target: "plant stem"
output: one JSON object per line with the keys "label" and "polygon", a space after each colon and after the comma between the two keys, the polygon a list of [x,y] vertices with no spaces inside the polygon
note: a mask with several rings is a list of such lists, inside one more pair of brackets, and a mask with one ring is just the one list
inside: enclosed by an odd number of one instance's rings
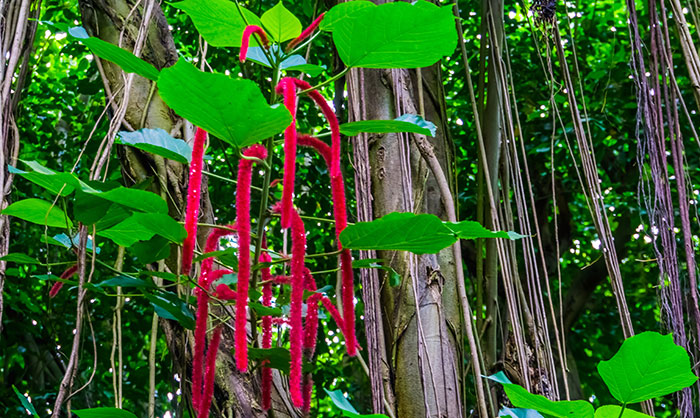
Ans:
{"label": "plant stem", "polygon": [[618,417],[618,418],[622,418],[625,410],[626,408],[626,403],[623,403],[620,413]]}
{"label": "plant stem", "polygon": [[303,94],[308,93],[308,92],[313,90],[317,90],[322,87],[329,84],[342,77],[353,67],[347,67],[337,74],[329,78],[317,85],[305,90],[300,91],[298,94]]}

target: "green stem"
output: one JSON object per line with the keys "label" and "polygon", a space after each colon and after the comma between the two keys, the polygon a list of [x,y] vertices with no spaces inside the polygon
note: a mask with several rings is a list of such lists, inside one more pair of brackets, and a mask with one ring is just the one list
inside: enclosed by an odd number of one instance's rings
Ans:
{"label": "green stem", "polygon": [[308,93],[308,92],[313,90],[317,90],[324,86],[329,84],[344,76],[350,69],[352,67],[347,67],[337,74],[326,80],[317,85],[305,90],[300,91],[299,94],[303,94]]}
{"label": "green stem", "polygon": [[618,418],[622,418],[625,410],[626,408],[626,403],[623,403],[620,413],[618,417]]}

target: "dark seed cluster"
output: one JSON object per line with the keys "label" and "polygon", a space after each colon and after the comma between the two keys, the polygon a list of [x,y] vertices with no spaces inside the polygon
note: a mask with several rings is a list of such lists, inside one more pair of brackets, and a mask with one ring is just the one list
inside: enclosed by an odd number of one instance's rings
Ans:
{"label": "dark seed cluster", "polygon": [[534,0],[531,9],[535,15],[535,20],[537,24],[546,23],[553,23],[554,19],[556,15],[556,0]]}

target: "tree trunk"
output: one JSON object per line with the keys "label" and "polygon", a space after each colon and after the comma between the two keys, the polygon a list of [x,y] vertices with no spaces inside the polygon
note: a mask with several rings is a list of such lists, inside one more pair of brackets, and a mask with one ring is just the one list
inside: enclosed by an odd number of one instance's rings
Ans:
{"label": "tree trunk", "polygon": [[[381,305],[386,348],[389,381],[385,393],[388,401],[393,399],[397,417],[462,417],[462,338],[459,301],[457,295],[455,261],[452,248],[433,255],[416,255],[405,252],[383,252],[379,254],[403,277],[398,287],[391,287],[385,280],[381,288]],[[361,135],[353,141],[356,172],[357,206],[372,209],[370,216],[377,218],[394,211],[435,214],[445,219],[446,213],[436,181],[413,141],[405,134]],[[444,94],[438,66],[422,69],[422,84],[417,83],[419,73],[415,70],[352,70],[348,79],[351,120],[376,119],[392,119],[404,113],[421,113],[438,126],[438,133],[431,141],[445,174],[450,178],[454,159],[451,140],[447,137]]]}

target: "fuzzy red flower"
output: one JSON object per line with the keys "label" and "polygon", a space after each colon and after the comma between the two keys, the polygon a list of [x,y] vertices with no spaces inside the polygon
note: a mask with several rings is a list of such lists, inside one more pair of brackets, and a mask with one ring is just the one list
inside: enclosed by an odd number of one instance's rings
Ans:
{"label": "fuzzy red flower", "polygon": [[193,255],[197,232],[197,225],[200,203],[201,186],[203,163],[204,148],[207,138],[207,132],[198,127],[195,134],[189,175],[187,205],[185,220],[185,227],[187,235],[183,244],[182,267],[181,274],[190,274]]}
{"label": "fuzzy red flower", "polygon": [[254,25],[250,25],[245,28],[242,36],[241,47],[239,55],[239,60],[241,63],[245,62],[249,45],[250,38],[254,33],[258,35],[261,42],[265,48],[269,48],[269,42],[265,32],[261,27]]}
{"label": "fuzzy red flower", "polygon": [[198,418],[208,418],[210,410],[213,394],[216,363],[216,358],[218,353],[222,331],[222,326],[218,325],[215,329],[207,351],[206,368],[202,398],[202,401],[199,408]]}
{"label": "fuzzy red flower", "polygon": [[325,13],[323,13],[317,17],[300,35],[289,43],[286,49],[287,51],[291,51],[298,45],[311,35],[316,28],[317,28],[324,17]]}
{"label": "fuzzy red flower", "polygon": [[250,193],[252,177],[252,167],[254,160],[248,158],[255,158],[263,161],[267,156],[267,151],[265,147],[258,144],[250,147],[243,151],[243,157],[239,163],[236,201],[239,253],[238,251],[239,265],[235,317],[234,335],[236,364],[238,369],[244,373],[247,369],[248,360],[247,355],[247,334],[246,329],[247,319],[248,291],[251,265],[250,260]]}
{"label": "fuzzy red flower", "polygon": [[[60,275],[60,279],[66,280],[70,278],[77,272],[78,268],[77,264],[72,266],[67,269]],[[50,290],[49,295],[50,298],[54,298],[62,288],[64,283],[59,281],[54,284]]]}
{"label": "fuzzy red flower", "polygon": [[285,129],[284,155],[285,153],[283,180],[282,205],[281,216],[281,227],[287,230],[291,225],[291,219],[293,207],[293,199],[295,176],[296,151],[297,145],[296,118],[296,86],[293,78],[286,77],[282,79],[277,85],[276,90],[278,94],[283,94],[284,98],[284,105],[288,109],[292,116],[292,123]]}

